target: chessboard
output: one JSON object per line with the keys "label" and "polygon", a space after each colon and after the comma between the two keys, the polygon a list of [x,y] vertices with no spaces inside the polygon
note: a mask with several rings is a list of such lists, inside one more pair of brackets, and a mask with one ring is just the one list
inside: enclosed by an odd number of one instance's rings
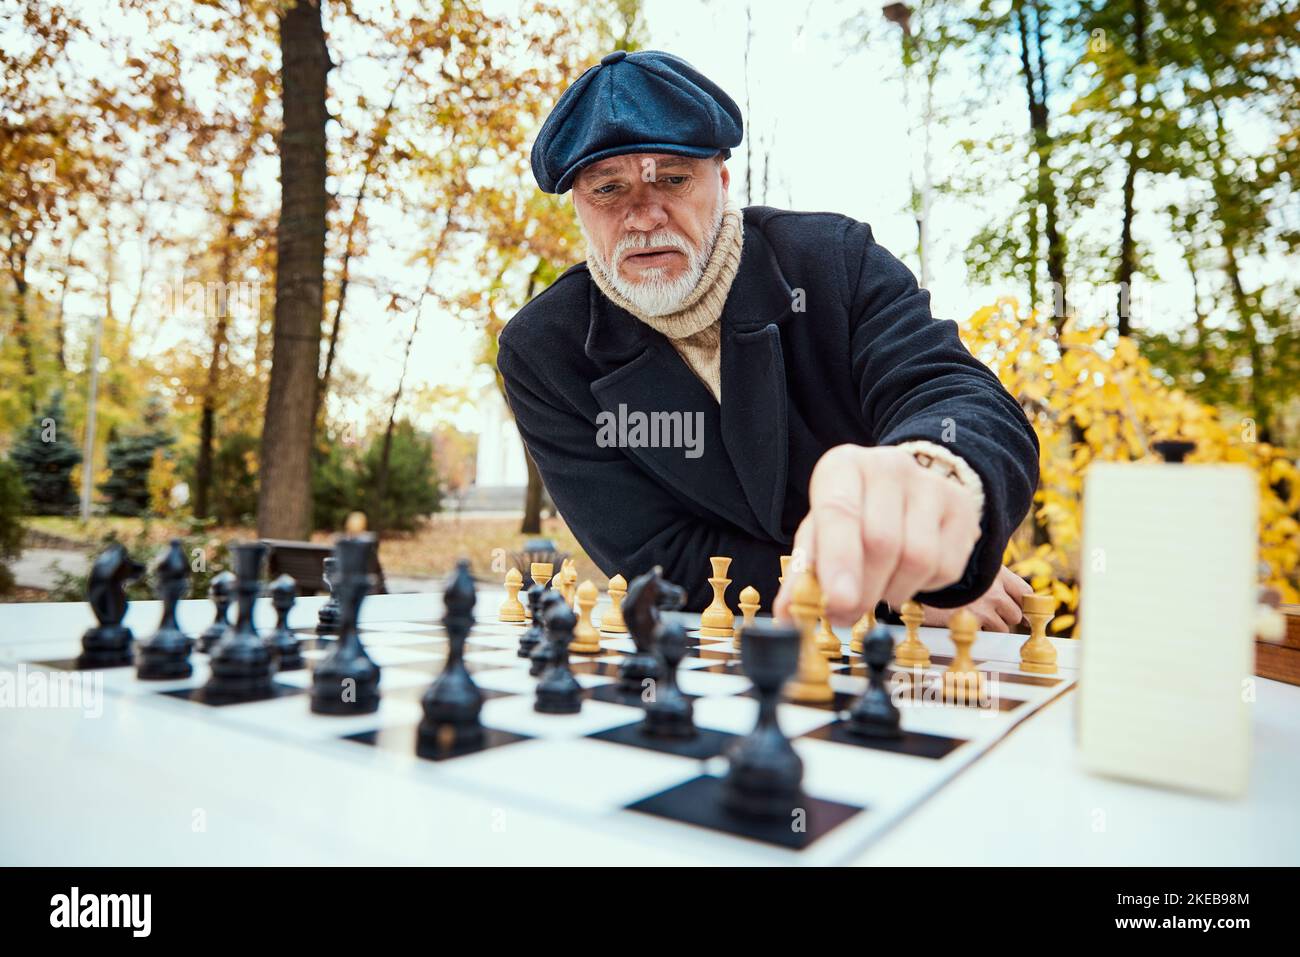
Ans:
{"label": "chessboard", "polygon": [[[132,666],[95,670],[108,709],[127,698],[163,722],[186,723],[195,742],[219,735],[236,745],[254,735],[287,766],[308,750],[343,757],[350,774],[362,778],[378,809],[390,784],[417,781],[428,785],[431,813],[444,787],[487,807],[518,806],[578,826],[591,842],[617,839],[723,865],[846,863],[1076,683],[1072,643],[1057,641],[1061,663],[1056,675],[1028,674],[1018,667],[1023,635],[978,633],[972,652],[986,679],[986,694],[958,706],[931,692],[955,650],[944,628],[919,630],[933,657],[918,690],[900,699],[902,737],[865,740],[845,732],[845,713],[867,684],[865,663],[850,647],[848,629],[835,629],[843,653],[830,662],[834,700],[823,705],[781,703],[777,718],[804,764],[805,817],[797,822],[733,816],[717,800],[729,744],[754,729],[759,706],[735,642],[699,636],[699,615],[665,612],[688,627],[689,644],[678,670],[678,686],[692,700],[698,736],[680,741],[642,735],[643,702],[618,688],[617,667],[634,644],[628,635],[602,635],[599,653],[569,656],[584,698],[578,714],[541,714],[534,709],[535,679],[517,650],[524,626],[495,621],[501,590],[481,588],[465,650],[465,662],[484,699],[480,718],[487,732],[472,748],[421,748],[416,730],[422,716],[421,697],[443,668],[448,646],[440,595],[371,596],[363,605],[359,635],[380,672],[380,707],[372,714],[341,716],[314,714],[309,708],[312,668],[328,654],[335,638],[315,634],[316,599],[302,599],[288,621],[301,640],[304,667],[277,672],[270,690],[256,700],[233,703],[207,700],[204,689],[210,673],[207,655],[192,653],[193,674],[181,680],[141,681]],[[74,631],[66,640],[0,645],[0,668],[76,673],[79,636]],[[138,640],[149,632],[143,616],[156,613],[157,602],[132,610]],[[181,625],[197,622],[206,602],[183,601]],[[258,603],[259,628],[270,624],[265,598]],[[437,848],[430,848],[428,863],[437,863]]]}

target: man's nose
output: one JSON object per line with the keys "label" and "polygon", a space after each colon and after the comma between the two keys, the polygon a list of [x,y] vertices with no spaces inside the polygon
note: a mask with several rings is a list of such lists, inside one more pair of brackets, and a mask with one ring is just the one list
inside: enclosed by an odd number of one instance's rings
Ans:
{"label": "man's nose", "polygon": [[625,229],[641,232],[652,232],[663,227],[669,219],[661,203],[651,200],[636,202],[629,208],[625,221]]}

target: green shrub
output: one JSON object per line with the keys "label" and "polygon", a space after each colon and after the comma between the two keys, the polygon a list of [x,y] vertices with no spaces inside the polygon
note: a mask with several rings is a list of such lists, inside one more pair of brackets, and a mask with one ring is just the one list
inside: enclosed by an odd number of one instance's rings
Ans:
{"label": "green shrub", "polygon": [[[188,533],[182,536],[182,546],[191,563],[191,583],[189,597],[206,598],[211,578],[230,566],[227,544],[203,531],[203,523],[195,522]],[[120,541],[127,549],[131,557],[145,566],[146,574],[128,586],[127,595],[130,600],[149,600],[157,597],[153,592],[152,565],[169,545],[151,540],[147,521],[139,533],[131,538],[121,538],[113,532],[104,535],[94,551],[96,555],[113,543]],[[86,601],[89,574],[73,574],[63,571],[58,577],[48,599],[52,601]]]}
{"label": "green shrub", "polygon": [[260,440],[257,436],[241,432],[223,438],[214,451],[212,484],[209,501],[212,514],[220,523],[230,525],[251,525],[255,523],[258,497],[257,463],[260,452]]}
{"label": "green shrub", "polygon": [[385,530],[413,530],[422,517],[441,509],[441,493],[439,479],[434,463],[432,439],[416,431],[410,421],[397,422],[392,438],[385,495],[382,503],[375,500],[383,442],[382,433],[373,437],[363,463],[365,481],[360,491],[363,510],[374,519],[382,508],[382,523]]}
{"label": "green shrub", "polygon": [[20,475],[27,494],[28,508],[31,514],[71,514],[77,510],[79,502],[72,480],[72,472],[82,461],[81,450],[69,439],[62,401],[62,394],[56,392],[44,408],[18,439],[11,452],[10,459]]}
{"label": "green shrub", "polygon": [[107,450],[107,464],[110,475],[99,487],[99,491],[107,498],[107,512],[112,515],[139,516],[151,514],[150,502],[151,494],[149,479],[156,451],[170,446],[176,440],[162,429],[166,411],[156,398],[151,401],[144,418],[144,429],[123,435],[111,434]]}
{"label": "green shrub", "polygon": [[19,468],[9,461],[0,461],[0,595],[7,595],[13,591],[15,583],[9,564],[21,554],[24,531],[22,518],[27,507],[27,492]]}
{"label": "green shrub", "polygon": [[373,523],[381,518],[384,530],[406,531],[416,528],[420,518],[441,509],[440,479],[434,463],[433,439],[418,432],[408,420],[401,420],[395,426],[390,452],[386,489],[382,503],[376,499],[383,443],[382,431],[373,435],[363,455],[357,456],[351,448],[337,441],[330,441],[315,458],[313,470],[313,504],[315,529],[340,530],[349,512],[364,511]]}

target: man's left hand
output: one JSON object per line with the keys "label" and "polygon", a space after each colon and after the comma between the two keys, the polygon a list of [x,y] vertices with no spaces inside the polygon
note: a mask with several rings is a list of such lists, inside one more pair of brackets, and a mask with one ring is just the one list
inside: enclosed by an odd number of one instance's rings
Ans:
{"label": "man's left hand", "polygon": [[[974,602],[962,607],[976,615],[981,630],[995,632],[1008,632],[1023,620],[1022,599],[1033,591],[1030,584],[1003,565],[990,589]],[[947,626],[950,620],[961,608],[937,608],[923,605],[924,615],[923,624],[927,626]]]}

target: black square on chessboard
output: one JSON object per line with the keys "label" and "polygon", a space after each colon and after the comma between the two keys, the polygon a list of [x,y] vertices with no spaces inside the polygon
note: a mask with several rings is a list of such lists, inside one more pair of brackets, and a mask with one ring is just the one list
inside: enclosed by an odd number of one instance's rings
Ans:
{"label": "black square on chessboard", "polygon": [[720,650],[715,648],[695,646],[686,650],[685,657],[697,658],[715,661],[735,661],[740,659],[735,651]]}
{"label": "black square on chessboard", "polygon": [[575,674],[597,675],[607,677],[617,677],[620,669],[620,663],[591,660],[570,659],[570,670]]}
{"label": "black square on chessboard", "polygon": [[726,809],[722,803],[722,779],[708,775],[702,775],[630,805],[626,809],[795,850],[805,849],[827,833],[865,809],[857,806],[806,796],[801,806],[806,812],[803,830],[796,830],[794,817],[763,818],[740,815]]}
{"label": "black square on chessboard", "polygon": [[222,707],[237,704],[252,703],[308,693],[308,689],[286,685],[272,681],[268,689],[253,695],[241,697],[210,695],[205,687],[199,687],[163,692],[167,696],[216,707]]}
{"label": "black square on chessboard", "polygon": [[989,672],[990,675],[996,674],[996,681],[1042,687],[1051,687],[1060,683],[1062,679],[1041,675],[1021,674],[1005,672]]}
{"label": "black square on chessboard", "polygon": [[[435,678],[428,683],[413,685],[406,685],[385,689],[381,680],[381,692],[384,696],[396,699],[421,701]],[[479,687],[479,692],[483,701],[499,698],[515,696],[517,692],[502,691]],[[388,674],[410,670],[421,673],[421,669],[405,663],[401,665],[391,665],[384,668],[383,673]],[[417,666],[424,663],[413,663]]]}
{"label": "black square on chessboard", "polygon": [[729,733],[707,728],[698,728],[696,737],[683,739],[652,736],[642,733],[642,723],[638,721],[586,736],[591,739],[627,745],[699,760],[706,760],[720,756],[737,736]]}
{"label": "black square on chessboard", "polygon": [[472,743],[443,749],[436,746],[421,746],[417,725],[409,725],[401,727],[388,727],[344,736],[344,740],[377,747],[385,751],[417,756],[426,760],[441,761],[483,752],[490,749],[528,740],[530,736],[485,727],[481,737]]}
{"label": "black square on chessboard", "polygon": [[931,759],[943,758],[960,746],[968,742],[964,739],[958,739],[904,730],[899,738],[880,738],[857,735],[848,730],[847,722],[838,719],[833,722],[801,736],[837,743]]}
{"label": "black square on chessboard", "polygon": [[[788,704],[834,712],[838,714],[850,710],[861,695],[849,692],[833,691],[833,698],[827,702],[809,702],[797,701],[781,696],[780,704]],[[737,695],[757,699],[759,696],[756,689],[751,687],[742,692]]]}
{"label": "black square on chessboard", "polygon": [[126,664],[119,662],[108,664],[85,664],[78,658],[61,659],[29,662],[30,665],[64,671],[86,671],[109,670],[116,668],[134,668],[133,660]]}
{"label": "black square on chessboard", "polygon": [[[601,685],[584,690],[584,696],[596,700],[633,707],[644,708],[646,704],[640,691],[631,691],[621,688],[618,683]],[[700,696],[682,693],[689,700],[695,700]]]}

